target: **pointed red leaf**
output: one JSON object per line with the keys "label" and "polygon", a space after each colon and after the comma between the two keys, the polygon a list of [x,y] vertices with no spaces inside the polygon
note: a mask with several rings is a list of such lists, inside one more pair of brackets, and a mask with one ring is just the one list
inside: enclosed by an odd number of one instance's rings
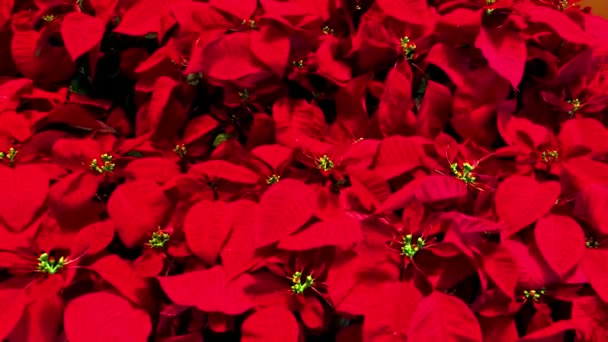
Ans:
{"label": "pointed red leaf", "polygon": [[187,306],[193,306],[205,312],[218,312],[230,315],[238,315],[250,309],[252,304],[248,297],[245,296],[243,289],[230,283],[228,278],[221,266],[217,266],[210,269],[190,272],[179,275],[166,277],[157,277],[163,290],[167,295],[175,304]]}
{"label": "pointed red leaf", "polygon": [[209,160],[204,162],[195,164],[190,168],[189,172],[195,175],[200,175],[212,179],[214,178],[223,179],[231,182],[245,184],[256,184],[259,180],[259,176],[252,171],[244,167],[233,164],[223,160]]}
{"label": "pointed red leaf", "polygon": [[583,257],[581,261],[581,266],[585,275],[586,275],[590,285],[601,299],[606,303],[608,303],[608,277],[606,277],[608,270],[608,251],[601,249],[586,249]]}
{"label": "pointed red leaf", "polygon": [[582,28],[567,14],[549,6],[537,5],[530,2],[519,2],[516,7],[524,16],[528,21],[546,25],[552,29],[558,35],[566,41],[577,44],[586,44],[590,42],[591,38],[588,33],[584,32]]}
{"label": "pointed red leaf", "polygon": [[496,212],[499,218],[507,224],[505,231],[505,236],[511,236],[537,220],[551,210],[559,196],[561,191],[560,184],[552,181],[541,183],[532,178],[520,176],[511,176],[503,181],[496,190],[495,199]]}
{"label": "pointed red leaf", "polygon": [[608,235],[608,211],[604,210],[608,207],[608,187],[601,185],[585,187],[579,194],[575,203],[575,209],[576,217],[589,223],[602,235]]}
{"label": "pointed red leaf", "polygon": [[190,208],[184,220],[184,232],[188,246],[193,253],[208,264],[213,265],[229,235],[232,222],[232,216],[229,205],[221,201],[200,201]]}
{"label": "pointed red leaf", "polygon": [[173,26],[176,22],[173,18],[169,9],[165,4],[163,0],[140,0],[128,9],[126,13],[122,16],[119,24],[114,30],[114,32],[133,36],[142,36],[151,33],[157,33],[160,39],[164,33]]}
{"label": "pointed red leaf", "polygon": [[23,290],[19,289],[0,289],[0,303],[3,303],[3,309],[0,313],[0,340],[4,340],[8,336],[18,323],[27,305],[27,299]]}
{"label": "pointed red leaf", "polygon": [[0,179],[2,179],[2,186],[0,186],[0,219],[11,229],[16,232],[22,231],[32,221],[43,205],[49,191],[49,179],[45,171],[41,166],[32,164],[18,165],[13,168],[0,165]]}
{"label": "pointed red leaf", "polygon": [[127,247],[132,248],[143,243],[146,236],[156,230],[158,226],[162,223],[171,208],[171,204],[168,198],[159,186],[154,181],[142,179],[128,182],[120,185],[115,189],[107,203],[107,208],[108,214],[113,221],[119,237]]}
{"label": "pointed red leaf", "polygon": [[394,178],[413,169],[414,168],[421,165],[421,158],[424,152],[423,147],[419,138],[396,135],[385,138],[379,145],[376,158],[374,165],[374,171],[386,179]]}
{"label": "pointed red leaf", "polygon": [[264,20],[259,30],[255,30],[251,32],[251,41],[250,46],[252,54],[263,64],[279,77],[282,78],[285,72],[288,61],[290,49],[290,44],[289,37],[285,27],[273,21]]}
{"label": "pointed red leaf", "polygon": [[135,179],[146,179],[151,180],[161,185],[176,177],[181,173],[178,165],[173,161],[159,157],[150,157],[148,158],[138,158],[129,163],[124,169],[124,173],[128,176]]}
{"label": "pointed red leaf", "polygon": [[377,0],[377,4],[383,11],[387,15],[407,23],[416,24],[429,24],[429,21],[432,17],[426,0]]}
{"label": "pointed red leaf", "polygon": [[587,187],[600,184],[603,185],[608,184],[608,164],[601,162],[585,156],[583,157],[572,158],[568,160],[563,164],[562,181],[574,187],[576,190],[581,191]]}
{"label": "pointed red leaf", "polygon": [[271,167],[275,172],[282,166],[287,164],[291,159],[293,155],[293,150],[287,148],[280,145],[263,145],[255,148],[250,152],[263,161]]}
{"label": "pointed red leaf", "polygon": [[105,29],[105,23],[99,19],[81,12],[73,12],[66,15],[63,19],[61,26],[61,33],[66,48],[74,60],[81,56],[92,49],[101,42]]}
{"label": "pointed red leaf", "polygon": [[152,293],[151,288],[146,280],[138,276],[135,272],[133,267],[130,262],[120,258],[118,255],[112,254],[100,259],[90,266],[88,268],[94,271],[102,277],[107,282],[113,286],[126,298],[135,304],[141,306],[145,306],[152,298]]}
{"label": "pointed red leaf", "polygon": [[363,333],[366,341],[403,341],[408,334],[408,328],[413,317],[414,313],[422,298],[420,292],[411,284],[407,282],[403,282],[389,281],[373,287],[373,291],[369,295],[368,303],[364,306],[365,318],[363,326]]}
{"label": "pointed red leaf", "polygon": [[256,262],[255,251],[255,246],[251,243],[255,238],[255,232],[251,227],[251,222],[255,222],[256,219],[257,203],[247,200],[241,200],[230,203],[232,215],[232,228],[230,235],[223,248],[220,254],[225,271],[229,278],[234,277],[247,270]]}
{"label": "pointed red leaf", "polygon": [[72,245],[70,254],[73,258],[78,257],[83,254],[92,255],[99,253],[109,245],[113,239],[115,231],[114,228],[114,224],[109,220],[104,220],[106,221],[96,222],[91,224],[81,229],[76,236]]}
{"label": "pointed red leaf", "polygon": [[548,215],[538,220],[535,227],[535,239],[541,253],[547,262],[556,273],[563,276],[578,264],[585,251],[585,238],[583,230],[576,221],[569,217],[561,215]]}
{"label": "pointed red leaf", "polygon": [[211,0],[209,2],[211,6],[224,12],[232,15],[236,17],[241,20],[248,19],[253,15],[255,10],[257,6],[257,1],[253,0],[244,0],[237,3],[230,0]]}
{"label": "pointed red leaf", "polygon": [[482,342],[482,334],[478,321],[473,313],[461,299],[439,292],[433,292],[430,296],[426,297],[419,303],[409,326],[408,340],[418,341],[427,340],[431,341],[458,342],[473,341],[478,342]]}
{"label": "pointed red leaf", "polygon": [[558,138],[559,142],[564,154],[566,155],[571,152],[576,151],[576,147],[583,147],[588,149],[592,152],[604,153],[608,152],[608,147],[606,143],[608,140],[608,129],[605,128],[600,121],[592,118],[578,118],[566,121],[562,126]]}
{"label": "pointed red leaf", "polygon": [[480,49],[491,67],[500,75],[509,81],[516,90],[519,84],[522,79],[527,56],[527,50],[524,38],[518,33],[503,29],[493,29],[482,26],[478,36],[475,42],[475,46]]}
{"label": "pointed red leaf", "polygon": [[126,300],[113,294],[102,292],[94,292],[79,297],[69,302],[65,310],[64,319],[64,327],[67,339],[72,342],[97,342],[122,341],[143,342],[147,341],[152,329],[150,317],[146,311],[134,307]]}
{"label": "pointed red leaf", "polygon": [[497,287],[507,296],[514,296],[516,287],[518,280],[518,264],[511,252],[510,249],[503,245],[498,245],[491,250],[484,253],[482,259],[483,269],[487,274],[489,278],[493,280]]}
{"label": "pointed red leaf", "polygon": [[302,182],[290,179],[285,179],[273,185],[262,195],[258,209],[258,214],[254,223],[253,228],[255,232],[255,239],[254,244],[256,248],[263,247],[278,241],[296,231],[306,223],[311,218],[315,206],[316,196],[308,186]]}
{"label": "pointed red leaf", "polygon": [[287,237],[281,240],[278,246],[279,249],[294,251],[302,251],[327,246],[352,246],[363,240],[363,234],[359,220],[344,217],[330,221],[324,221],[313,224],[296,234]]}
{"label": "pointed red leaf", "polygon": [[241,342],[264,342],[269,341],[296,342],[300,341],[300,330],[299,325],[292,313],[288,310],[276,307],[270,307],[257,310],[245,319],[241,328]]}
{"label": "pointed red leaf", "polygon": [[518,275],[518,286],[522,288],[538,289],[553,283],[559,281],[559,276],[553,271],[542,257],[534,244],[528,246],[519,240],[510,239],[503,242],[503,244],[510,250],[511,254],[517,263]]}
{"label": "pointed red leaf", "polygon": [[416,197],[418,201],[425,204],[439,207],[459,203],[466,199],[468,195],[468,191],[466,183],[454,177],[439,175],[431,175],[420,180],[416,190]]}
{"label": "pointed red leaf", "polygon": [[396,67],[391,69],[385,82],[385,87],[382,95],[377,113],[381,131],[385,136],[389,136],[399,134],[406,134],[413,131],[416,118],[410,110],[413,104],[413,100],[411,94],[413,74],[410,67],[407,62],[401,62]]}

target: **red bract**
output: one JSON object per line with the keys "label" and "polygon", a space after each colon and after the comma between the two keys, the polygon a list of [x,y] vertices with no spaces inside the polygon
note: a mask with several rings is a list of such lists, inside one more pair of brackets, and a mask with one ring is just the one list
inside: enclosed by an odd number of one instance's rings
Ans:
{"label": "red bract", "polygon": [[207,0],[0,0],[0,310],[0,340],[12,342],[97,341],[290,341],[315,340],[358,341],[605,341],[608,337],[608,213],[608,52],[605,41],[608,23],[575,0]]}

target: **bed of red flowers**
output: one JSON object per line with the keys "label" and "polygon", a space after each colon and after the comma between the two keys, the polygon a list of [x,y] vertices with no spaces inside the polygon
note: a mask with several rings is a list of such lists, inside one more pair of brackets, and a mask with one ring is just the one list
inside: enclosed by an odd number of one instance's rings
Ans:
{"label": "bed of red flowers", "polygon": [[204,341],[493,341],[608,341],[608,108],[608,22],[570,0],[45,0],[1,0],[0,9],[0,340],[13,342]]}

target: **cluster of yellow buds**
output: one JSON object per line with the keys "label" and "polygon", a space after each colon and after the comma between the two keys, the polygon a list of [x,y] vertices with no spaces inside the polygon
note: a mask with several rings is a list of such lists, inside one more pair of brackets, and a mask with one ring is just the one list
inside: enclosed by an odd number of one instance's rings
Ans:
{"label": "cluster of yellow buds", "polygon": [[67,261],[65,257],[61,257],[57,260],[47,254],[49,253],[43,253],[38,257],[37,271],[49,274],[55,274],[65,265]]}
{"label": "cluster of yellow buds", "polygon": [[418,237],[414,243],[412,234],[408,234],[403,237],[401,251],[401,255],[406,256],[410,258],[413,258],[417,252],[425,246],[425,241],[422,237]]}
{"label": "cluster of yellow buds", "polygon": [[88,167],[92,170],[97,172],[101,174],[108,173],[110,173],[114,171],[115,165],[113,162],[113,156],[105,153],[100,156],[102,164],[97,160],[99,159],[93,159]]}
{"label": "cluster of yellow buds", "polygon": [[306,277],[303,283],[302,280],[302,273],[300,272],[295,272],[293,276],[292,277],[292,281],[293,285],[291,287],[292,292],[296,294],[301,295],[303,294],[306,289],[314,287],[314,280],[312,276],[310,275],[306,276]]}

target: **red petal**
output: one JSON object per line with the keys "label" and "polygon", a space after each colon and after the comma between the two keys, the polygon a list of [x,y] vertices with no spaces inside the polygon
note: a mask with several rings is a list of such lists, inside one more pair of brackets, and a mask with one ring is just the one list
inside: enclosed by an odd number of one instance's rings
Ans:
{"label": "red petal", "polygon": [[232,33],[234,34],[224,35],[218,39],[207,44],[204,49],[205,62],[203,65],[203,72],[211,78],[215,80],[224,81],[236,80],[259,72],[262,70],[253,59],[250,47],[250,38],[248,33]]}
{"label": "red petal", "polygon": [[435,138],[444,128],[448,121],[451,113],[452,95],[449,89],[443,85],[433,81],[428,81],[423,99],[422,100],[417,116],[416,129],[417,134],[426,138],[431,139]]}
{"label": "red petal", "polygon": [[247,200],[239,200],[230,204],[232,215],[233,224],[231,233],[221,252],[222,263],[227,274],[230,278],[234,277],[247,270],[256,262],[255,251],[255,246],[251,243],[255,238],[255,232],[251,227],[251,222],[255,222],[256,217],[257,203]]}
{"label": "red petal", "polygon": [[253,305],[240,288],[229,283],[228,279],[222,267],[217,266],[210,269],[186,273],[181,275],[166,277],[157,277],[162,288],[168,296],[175,304],[189,306],[194,306],[203,311],[208,312],[220,312],[229,315],[238,315],[250,309]]}
{"label": "red petal", "polygon": [[74,60],[92,49],[101,42],[105,29],[105,23],[99,19],[81,12],[73,12],[66,15],[63,19],[61,29],[62,37],[66,48]]}
{"label": "red petal", "polygon": [[420,138],[395,135],[386,138],[381,142],[377,152],[376,160],[374,164],[374,171],[386,179],[393,178],[409,171],[416,167],[421,165],[421,158],[424,153]]}
{"label": "red petal", "polygon": [[178,165],[174,162],[164,158],[158,157],[151,157],[147,158],[138,158],[129,163],[124,170],[125,174],[130,177],[136,179],[146,179],[151,180],[161,185],[177,176],[181,173]]}
{"label": "red petal", "polygon": [[254,13],[256,9],[257,5],[257,1],[253,0],[247,0],[239,1],[239,3],[236,3],[230,0],[210,0],[210,5],[217,9],[221,10],[226,13],[230,14],[241,20],[249,19]]}
{"label": "red petal", "polygon": [[142,36],[151,33],[157,33],[161,40],[163,33],[176,23],[175,19],[171,16],[171,12],[162,0],[147,0],[137,2],[122,16],[119,24],[114,30],[114,32],[134,36]]}
{"label": "red petal", "polygon": [[0,219],[14,231],[18,232],[23,230],[34,218],[46,200],[47,195],[49,191],[49,179],[45,171],[39,165],[26,164],[11,168],[0,165],[0,179],[2,179],[2,185],[0,188]]}
{"label": "red petal", "polygon": [[509,239],[503,242],[503,243],[511,252],[517,263],[518,275],[518,286],[523,288],[536,289],[542,288],[559,280],[559,276],[555,274],[544,260],[538,251],[534,247],[536,246],[526,246],[522,241]]}
{"label": "red petal", "polygon": [[294,251],[302,251],[327,246],[353,246],[363,240],[363,234],[359,220],[347,218],[346,217],[330,221],[326,221],[315,223],[296,234],[287,237],[281,240],[278,246],[279,249]]}
{"label": "red petal", "polygon": [[547,25],[558,35],[565,40],[577,44],[586,44],[590,42],[590,36],[579,27],[577,23],[570,18],[567,14],[546,6],[541,6],[530,3],[521,2],[515,7],[526,17],[528,21]]}
{"label": "red petal", "polygon": [[117,255],[111,254],[100,259],[88,268],[99,274],[104,280],[116,288],[123,296],[131,301],[135,304],[140,306],[144,306],[149,303],[152,298],[152,293],[147,281],[143,278],[137,276],[130,262],[122,259]]}
{"label": "red petal", "polygon": [[383,11],[387,15],[406,23],[419,24],[428,24],[431,18],[431,14],[426,0],[378,0],[376,3]]}
{"label": "red petal", "polygon": [[294,152],[290,149],[279,145],[263,145],[255,148],[251,151],[252,154],[259,158],[271,167],[275,171],[279,170],[283,166],[287,165],[289,161],[291,161]]}
{"label": "red petal", "polygon": [[82,255],[82,254],[91,255],[97,254],[107,247],[110,244],[114,237],[114,224],[109,220],[98,222],[96,222],[89,225],[80,230],[76,236],[72,245],[70,253],[73,259]]}
{"label": "red petal", "polygon": [[[373,287],[374,291],[370,293],[369,303],[365,308],[365,318],[363,326],[363,332],[365,340],[374,341],[378,340],[383,341],[403,341],[408,333],[408,328],[413,317],[414,311],[416,307],[422,299],[420,292],[411,284],[407,282],[385,282],[380,285]],[[444,341],[440,339],[436,341]]]}
{"label": "red petal", "polygon": [[523,76],[527,55],[527,50],[525,41],[520,34],[507,30],[489,29],[482,26],[479,34],[475,42],[475,47],[480,49],[491,67],[500,75],[509,81],[516,90]]}
{"label": "red petal", "polygon": [[608,207],[608,187],[601,185],[594,186],[591,186],[584,188],[576,199],[575,212],[577,217],[589,223],[602,235],[608,235],[608,211],[604,210]]}
{"label": "red petal", "polygon": [[220,201],[213,202],[209,201],[200,201],[190,208],[184,220],[184,232],[188,246],[193,253],[208,264],[212,265],[216,263],[217,258],[221,250],[229,235],[232,222],[232,216],[229,205],[224,202]]}
{"label": "red petal", "polygon": [[4,340],[16,326],[22,316],[27,304],[27,299],[25,295],[25,292],[20,289],[0,289],[0,303],[3,303],[3,309],[0,314],[0,340]]}
{"label": "red petal", "polygon": [[241,342],[265,342],[270,341],[293,342],[299,342],[300,330],[298,323],[292,313],[286,309],[271,307],[259,309],[245,319],[241,328]]}
{"label": "red petal", "polygon": [[513,176],[504,180],[499,186],[496,192],[495,197],[496,212],[499,218],[507,224],[505,231],[506,236],[511,236],[537,220],[551,210],[560,194],[561,188],[559,183],[551,181],[543,183],[538,183],[535,179],[521,176]]}
{"label": "red petal", "polygon": [[273,185],[262,195],[256,219],[254,223],[255,239],[255,244],[256,248],[263,247],[278,241],[296,231],[310,219],[313,213],[316,196],[310,188],[302,182],[289,179],[285,179]]}
{"label": "red petal", "polygon": [[[96,292],[83,295],[73,300],[67,305],[64,316],[64,327],[67,339],[72,342],[97,342],[120,341],[146,342],[152,329],[151,322],[147,312],[133,307],[127,300],[113,294],[101,292]],[[103,321],[100,317],[104,317]]]}
{"label": "red petal", "polygon": [[402,62],[396,67],[391,69],[385,82],[385,87],[380,102],[377,114],[382,133],[386,136],[401,134],[412,133],[416,119],[411,111],[409,110],[412,106],[413,102],[411,94],[412,84],[412,72],[408,62]]}
{"label": "red petal", "polygon": [[419,303],[411,322],[407,340],[420,341],[424,340],[435,341],[455,342],[476,341],[482,342],[482,333],[478,322],[475,316],[465,303],[456,297],[444,294],[440,292],[433,292],[431,295],[425,298]]}
{"label": "red petal", "polygon": [[425,204],[440,207],[459,203],[466,199],[468,195],[467,185],[459,179],[449,176],[437,175],[433,175],[421,179],[416,189],[416,197],[418,201]]}
{"label": "red petal", "polygon": [[483,254],[483,269],[494,282],[499,289],[506,295],[511,297],[515,295],[515,290],[518,280],[517,275],[519,271],[517,261],[512,254],[509,248],[502,245],[497,245],[494,249]]}
{"label": "red petal", "polygon": [[112,194],[107,204],[108,215],[114,221],[116,230],[120,238],[128,248],[132,248],[142,243],[147,234],[153,233],[163,221],[171,208],[171,204],[159,185],[149,180],[136,180],[119,185]]}
{"label": "red petal", "polygon": [[209,160],[204,162],[195,164],[190,168],[189,172],[195,175],[200,175],[205,176],[211,179],[215,178],[227,180],[235,183],[250,184],[256,184],[259,180],[259,176],[252,171],[244,167],[233,164],[223,160]]}
{"label": "red petal", "polygon": [[560,215],[548,215],[538,220],[535,227],[535,238],[537,246],[547,262],[556,273],[563,276],[577,265],[582,256],[585,251],[585,237],[582,229],[575,220],[569,217]]}
{"label": "red petal", "polygon": [[260,30],[251,31],[251,51],[254,56],[280,78],[283,78],[288,61],[290,49],[290,43],[286,28],[273,21],[265,20],[261,23]]}
{"label": "red petal", "polygon": [[608,277],[606,277],[608,270],[608,253],[606,250],[598,249],[587,249],[581,263],[582,268],[591,286],[602,300],[606,303],[608,303]]}
{"label": "red petal", "polygon": [[558,138],[564,154],[567,155],[572,152],[575,152],[577,147],[581,147],[589,149],[592,152],[596,152],[603,153],[608,152],[608,147],[606,143],[608,140],[608,130],[603,126],[601,122],[591,118],[578,118],[566,121],[562,126]]}

